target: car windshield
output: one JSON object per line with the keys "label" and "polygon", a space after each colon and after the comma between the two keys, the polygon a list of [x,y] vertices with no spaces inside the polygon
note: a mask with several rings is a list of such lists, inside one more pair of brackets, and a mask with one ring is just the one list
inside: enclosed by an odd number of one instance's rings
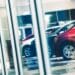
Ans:
{"label": "car windshield", "polygon": [[47,35],[48,33],[52,35],[49,36],[57,34],[62,33],[70,29],[75,26],[75,21],[70,21],[62,25],[51,27],[46,30]]}

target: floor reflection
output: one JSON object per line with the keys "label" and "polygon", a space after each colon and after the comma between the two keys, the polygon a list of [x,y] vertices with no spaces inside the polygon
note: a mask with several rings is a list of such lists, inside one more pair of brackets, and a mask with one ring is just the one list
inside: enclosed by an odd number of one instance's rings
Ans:
{"label": "floor reflection", "polygon": [[[51,67],[52,75],[75,75],[75,61],[73,60],[69,61],[62,61],[58,62],[57,60],[56,64],[55,62],[53,66],[53,61],[51,66],[52,68]],[[32,70],[33,69],[29,70],[27,67],[23,67],[25,68],[22,70],[24,70],[24,74],[29,75],[40,75],[39,71],[37,70],[39,69],[34,70],[36,69]],[[15,75],[15,71],[16,70],[12,69],[7,72],[9,72],[8,75]],[[1,72],[0,75],[2,75]]]}
{"label": "floor reflection", "polygon": [[52,69],[52,75],[75,75],[75,61],[67,61],[67,63],[64,63],[63,65],[55,66],[57,67],[53,66]]}

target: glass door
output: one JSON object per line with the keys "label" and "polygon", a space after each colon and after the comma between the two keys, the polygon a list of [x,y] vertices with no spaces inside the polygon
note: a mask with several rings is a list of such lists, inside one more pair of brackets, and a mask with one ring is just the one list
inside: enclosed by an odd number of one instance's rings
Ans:
{"label": "glass door", "polygon": [[38,33],[36,37],[35,35],[34,26],[33,20],[35,20],[35,24],[37,24],[36,22],[36,18],[34,19],[31,17],[33,16],[31,11],[30,0],[15,0],[17,1],[13,0],[14,1],[10,0],[7,0],[7,10],[9,22],[9,26],[11,34],[9,35],[11,35],[12,43],[14,50],[13,48],[14,56],[14,61],[15,61],[14,63],[16,66],[15,65],[16,75],[25,75],[23,74],[30,75],[37,75],[35,74],[40,75],[44,75],[44,71],[45,71],[43,67],[42,55],[41,54],[41,49],[40,47]]}
{"label": "glass door", "polygon": [[[41,0],[41,5],[42,5],[41,7],[44,15],[43,15],[45,23],[45,26],[43,25],[45,32],[47,41],[48,51],[49,59],[51,70],[51,74],[54,75],[74,75],[75,73],[75,64],[74,66],[75,62],[75,1],[71,0],[65,0],[67,1],[63,0]],[[39,7],[38,0],[35,2],[37,3]]]}

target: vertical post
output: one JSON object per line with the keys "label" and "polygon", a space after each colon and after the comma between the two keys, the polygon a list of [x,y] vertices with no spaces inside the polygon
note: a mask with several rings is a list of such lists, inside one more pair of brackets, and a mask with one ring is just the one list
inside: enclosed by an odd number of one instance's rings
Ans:
{"label": "vertical post", "polygon": [[3,52],[1,41],[1,36],[0,38],[0,57],[1,55],[0,60],[1,60],[0,64],[2,64],[2,75],[6,75],[5,65],[4,61]]}
{"label": "vertical post", "polygon": [[[45,29],[44,30],[45,22],[44,21],[43,13],[42,12],[41,0],[30,0],[30,2],[31,4],[30,4],[30,7],[31,7],[32,18],[33,18],[34,34],[35,34],[35,37],[37,41],[37,37],[39,38],[40,46],[41,48],[42,61],[43,61],[42,64],[43,64],[43,71],[44,71],[44,74],[43,75],[51,75],[51,70],[50,70],[50,62],[49,62],[49,56],[48,56],[48,47],[47,47],[47,40],[46,39]],[[41,72],[41,69],[40,72]],[[39,35],[37,36],[37,35]],[[39,48],[37,47],[37,48]],[[40,66],[42,66],[40,65]],[[35,22],[36,22],[36,23]],[[38,49],[37,49],[38,50]],[[37,51],[38,52],[38,51]],[[39,54],[38,54],[39,55]],[[42,68],[41,68],[42,69]]]}
{"label": "vertical post", "polygon": [[1,58],[2,70],[3,75],[8,75],[7,67],[5,66],[7,66],[6,63],[6,52],[5,41],[3,33],[2,26],[1,27],[2,23],[1,25],[1,18],[0,20],[0,52]]}
{"label": "vertical post", "polygon": [[34,0],[30,0],[30,6],[32,18],[33,29],[34,33],[35,37],[34,35],[36,45],[36,49],[38,60],[39,69],[40,75],[44,75],[45,70],[44,69],[44,64],[43,64],[41,51],[40,43],[39,38],[40,40],[38,33],[39,35],[38,31],[37,27],[38,29],[37,24],[37,22],[35,10]]}
{"label": "vertical post", "polygon": [[6,5],[8,17],[9,24],[9,28],[11,39],[12,48],[13,54],[14,63],[16,74],[17,75],[23,75],[23,69],[22,64],[21,55],[20,52],[21,54],[20,50],[21,52],[19,44],[19,39],[18,28],[17,17],[15,8],[16,8],[14,4],[14,0],[6,0]]}

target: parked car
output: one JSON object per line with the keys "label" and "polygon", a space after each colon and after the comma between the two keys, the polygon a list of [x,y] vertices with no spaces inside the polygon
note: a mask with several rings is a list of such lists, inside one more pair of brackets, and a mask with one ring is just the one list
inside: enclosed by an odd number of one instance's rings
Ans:
{"label": "parked car", "polygon": [[25,39],[23,40],[22,45],[22,56],[25,56],[23,62],[24,60],[24,65],[26,65],[28,69],[37,69],[38,67],[38,63],[36,50],[35,43],[34,35],[30,34],[32,35],[30,35]]}
{"label": "parked car", "polygon": [[[64,59],[75,59],[75,22],[72,23],[63,27],[61,30],[57,30],[60,32],[58,33],[57,34],[57,35],[55,39],[56,39],[55,42],[55,47],[56,51],[55,49],[57,56],[58,54],[59,51],[61,53],[59,53],[62,57],[63,56]],[[65,28],[65,29],[62,33],[62,29],[63,29]]]}
{"label": "parked car", "polygon": [[[49,55],[52,59],[53,56],[57,57],[61,57],[61,56],[65,59],[75,59],[75,22],[73,21],[69,22],[64,24],[65,25],[61,25],[51,28],[53,27],[51,27],[47,29],[46,30],[47,39],[48,43]],[[35,41],[34,35],[30,34],[32,35],[30,35],[25,39],[22,41],[22,49],[24,54],[26,58],[32,57],[36,57],[36,54]]]}
{"label": "parked car", "polygon": [[35,44],[34,35],[30,35],[25,39],[23,40],[22,45],[22,49],[25,56],[26,57],[32,57],[36,56],[36,49]]}

